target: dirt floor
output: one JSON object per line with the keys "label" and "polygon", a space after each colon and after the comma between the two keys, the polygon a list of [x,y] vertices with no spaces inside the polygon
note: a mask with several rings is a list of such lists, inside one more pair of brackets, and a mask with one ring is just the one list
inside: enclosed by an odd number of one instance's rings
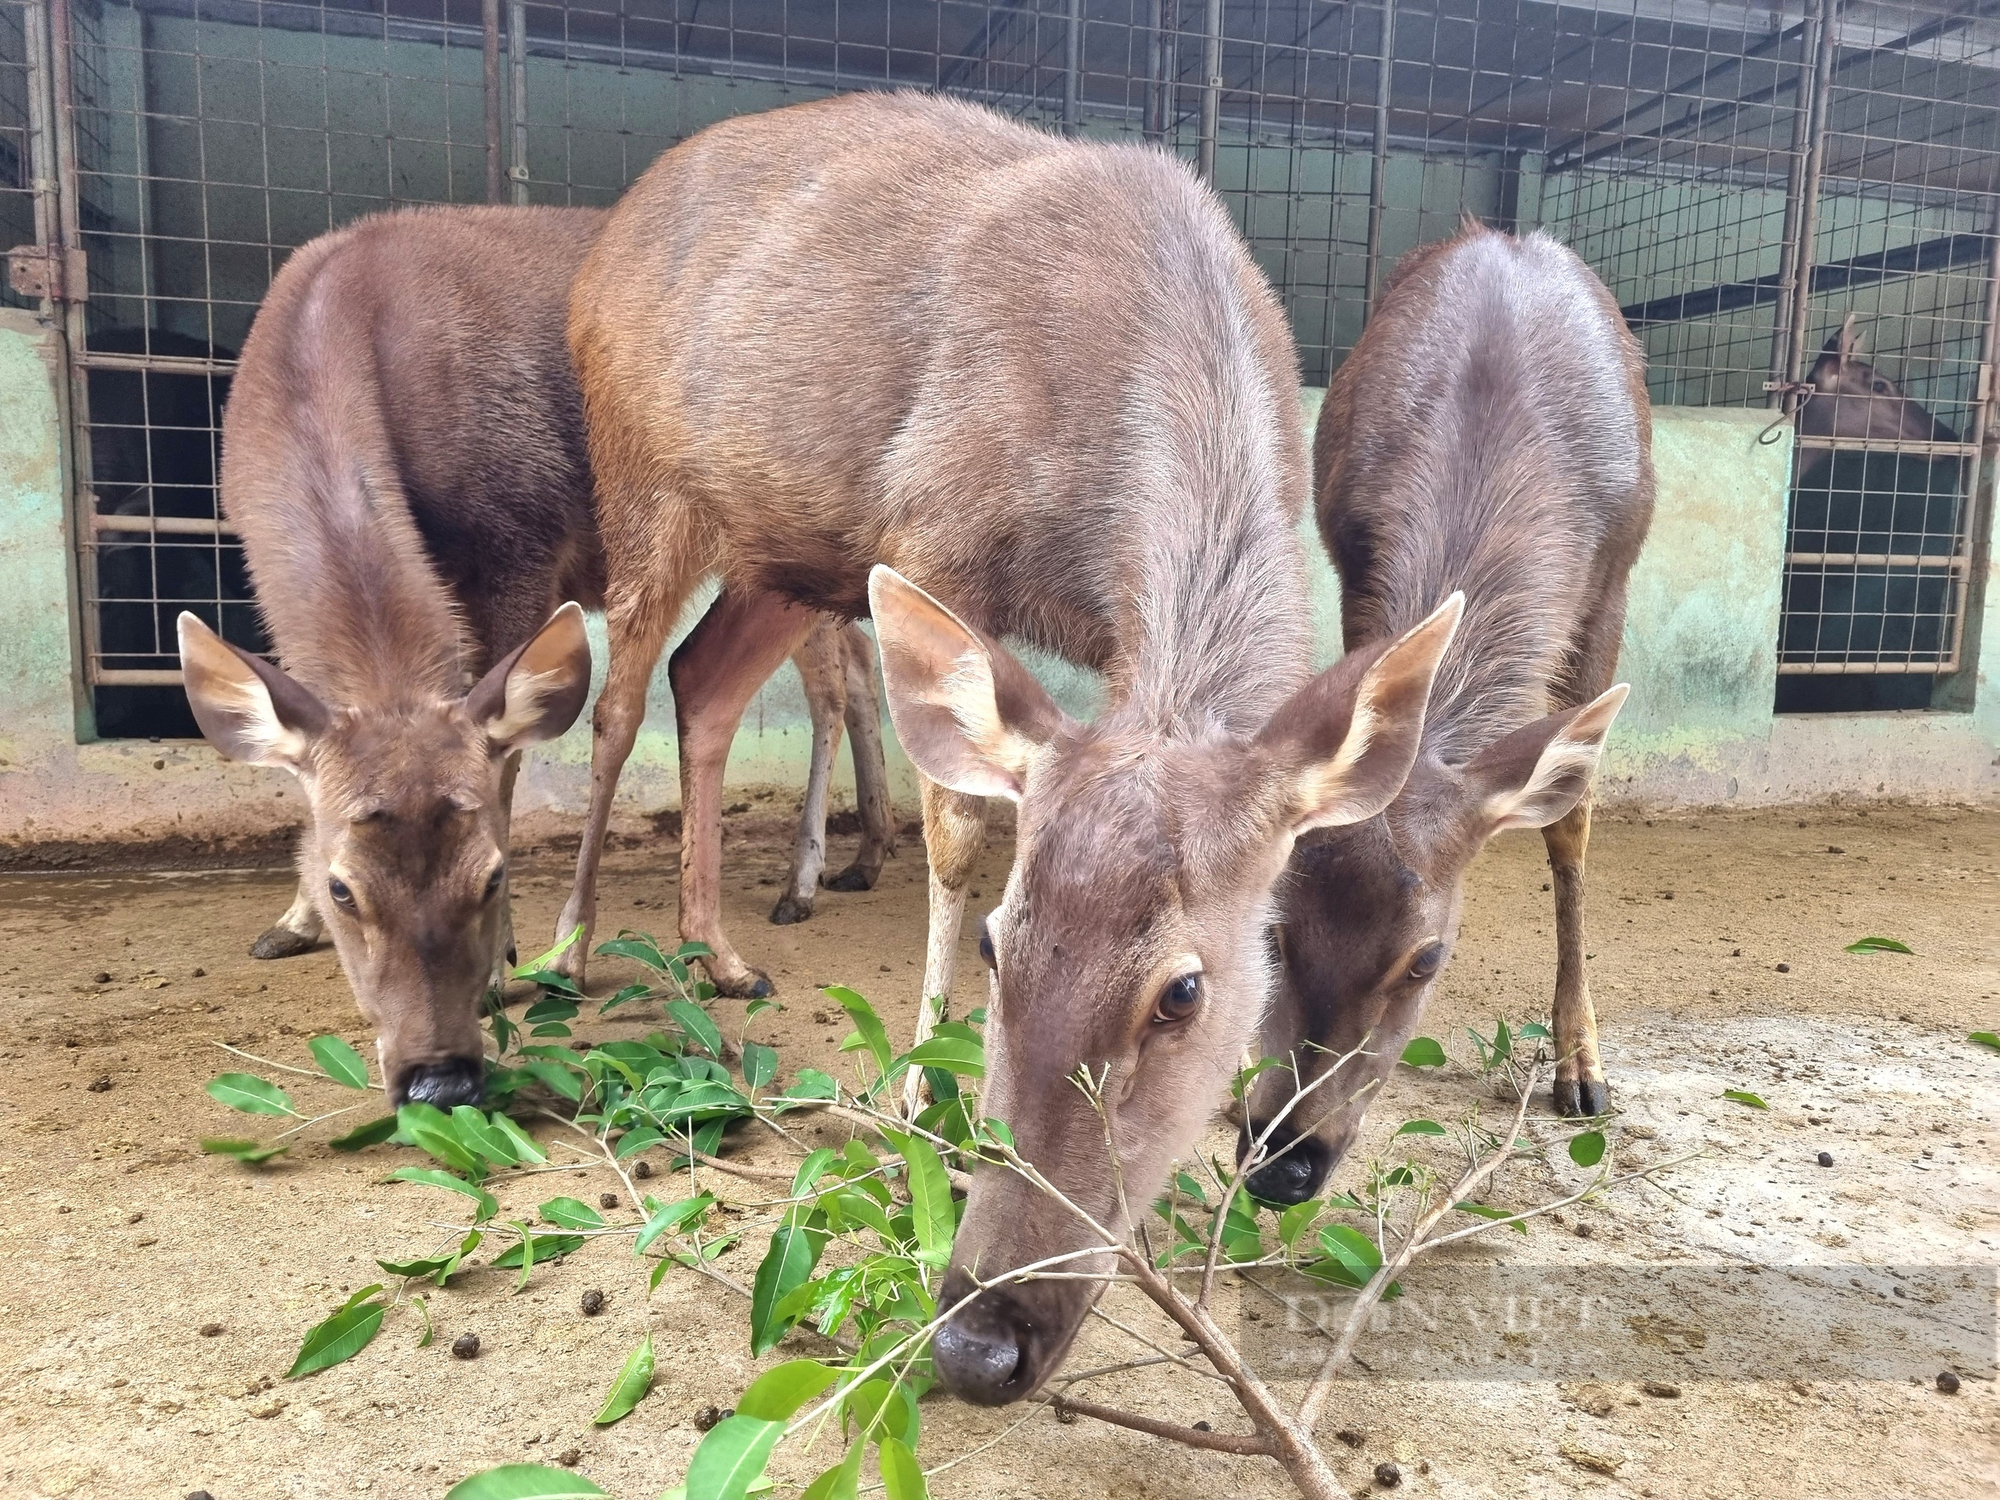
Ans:
{"label": "dirt floor", "polygon": [[[1443,1252],[1405,1279],[1428,1321],[1388,1320],[1330,1404],[1321,1440],[1357,1495],[1392,1461],[1411,1496],[1993,1496],[2000,1488],[1992,1297],[2000,1242],[2000,1057],[1965,1040],[2000,1021],[2000,813],[1879,808],[1663,819],[1604,817],[1591,854],[1592,972],[1620,1128],[1613,1155],[1623,1171],[1705,1147],[1706,1155],[1561,1215]],[[499,1462],[567,1460],[623,1500],[650,1500],[683,1474],[700,1407],[727,1404],[752,1375],[742,1304],[693,1273],[669,1275],[649,1302],[625,1245],[599,1240],[513,1296],[513,1273],[475,1271],[432,1300],[439,1338],[423,1350],[406,1311],[357,1359],[298,1383],[281,1381],[304,1329],[377,1274],[372,1259],[429,1252],[441,1195],[381,1181],[390,1152],[336,1155],[320,1126],[292,1156],[259,1171],[196,1153],[197,1137],[253,1130],[203,1095],[208,1078],[236,1065],[215,1042],[302,1063],[308,1037],[331,1030],[373,1053],[331,951],[265,964],[244,955],[290,895],[288,871],[0,876],[0,1158],[1,1496],[439,1496],[463,1475]],[[787,1008],[757,1022],[784,1062],[834,1068],[839,1036],[813,986],[849,982],[908,1028],[923,949],[923,863],[911,839],[874,893],[824,896],[812,922],[780,930],[764,923],[787,857],[780,819],[751,812],[731,831],[729,920],[746,956],[770,968]],[[955,1404],[925,1401],[927,1463],[1000,1441],[933,1480],[940,1496],[1263,1496],[1289,1493],[1272,1464],[1190,1453],[1129,1431]],[[1474,870],[1460,948],[1424,1029],[1468,1061],[1465,1027],[1542,1011],[1552,976],[1552,919],[1539,838],[1510,834]],[[624,849],[607,862],[602,927],[672,931],[676,857],[666,839]],[[1473,1071],[1400,1069],[1348,1176],[1401,1119],[1500,1107]],[[1144,1371],[1091,1384],[1094,1399],[1242,1431],[1219,1387]],[[589,1421],[619,1361],[649,1327],[660,1351],[656,1388],[631,1417],[605,1430]],[[514,890],[524,933],[547,932],[568,883],[567,861],[555,854],[520,860]],[[1551,1166],[1514,1167],[1489,1197],[1517,1207],[1552,1199],[1582,1178],[1558,1148]],[[1276,1371],[1299,1350],[1276,1305],[1251,1299],[1224,1308]],[[601,1170],[503,1185],[503,1216],[525,1215],[553,1190],[593,1199],[616,1182]],[[1070,1368],[1130,1358],[1122,1334],[1093,1322]],[[1848,955],[1842,946],[1865,933],[1905,939],[1916,957]],[[989,851],[974,910],[996,897],[1009,851]],[[334,1086],[289,1078],[305,1106],[345,1104]],[[476,1361],[453,1360],[447,1346],[468,1330],[483,1341]],[[591,1286],[610,1296],[602,1316],[583,1318],[577,1300]],[[644,1027],[605,1021],[579,1033],[598,1040]],[[1763,1095],[1768,1112],[1724,1100],[1730,1087]],[[755,1250],[721,1262],[747,1284]],[[594,989],[628,976],[600,960]]]}

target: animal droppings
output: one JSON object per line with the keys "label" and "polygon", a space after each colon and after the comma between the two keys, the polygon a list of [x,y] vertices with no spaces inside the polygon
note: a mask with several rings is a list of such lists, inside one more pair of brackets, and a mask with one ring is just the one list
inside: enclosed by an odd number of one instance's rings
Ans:
{"label": "animal droppings", "polygon": [[1831,1153],[1826,1151],[1822,1151],[1817,1154],[1817,1164],[1823,1168],[1831,1168],[1834,1164],[1834,1159]]}
{"label": "animal droppings", "polygon": [[581,1297],[581,1310],[585,1316],[595,1316],[601,1311],[605,1303],[605,1297],[601,1290],[591,1289],[585,1291]]}
{"label": "animal droppings", "polygon": [[1941,1394],[1954,1395],[1960,1391],[1961,1383],[1959,1376],[1949,1370],[1941,1373],[1936,1377],[1936,1388]]}
{"label": "animal droppings", "polygon": [[605,1192],[600,1194],[599,1199],[600,1208],[608,1209],[616,1209],[619,1205],[619,1199],[615,1193]]}
{"label": "animal droppings", "polygon": [[476,1358],[480,1350],[480,1339],[476,1333],[467,1333],[457,1338],[451,1346],[451,1352],[454,1357],[461,1360],[470,1360]]}
{"label": "animal droppings", "polygon": [[1392,1462],[1382,1462],[1375,1467],[1374,1474],[1376,1483],[1383,1488],[1394,1488],[1401,1484],[1402,1478],[1399,1466]]}

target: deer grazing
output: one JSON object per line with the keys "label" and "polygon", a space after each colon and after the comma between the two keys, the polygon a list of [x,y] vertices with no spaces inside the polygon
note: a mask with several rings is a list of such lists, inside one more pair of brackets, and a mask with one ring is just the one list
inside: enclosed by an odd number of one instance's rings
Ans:
{"label": "deer grazing", "polygon": [[[589,658],[576,605],[600,601],[603,570],[576,383],[564,341],[569,285],[605,218],[584,210],[448,208],[368,218],[300,249],[277,277],[246,346],[224,419],[223,510],[238,531],[283,671],[224,643],[191,614],[180,621],[188,694],[204,733],[224,754],[297,772],[310,804],[294,904],[251,951],[263,958],[304,950],[329,928],[362,1010],[377,1024],[382,1067],[392,1097],[450,1105],[477,1098],[482,1080],[478,1003],[513,958],[505,872],[512,790],[521,748],[566,730],[588,692]],[[816,755],[795,870],[781,907],[809,903],[824,857],[825,787],[844,707],[849,708],[868,835],[854,877],[871,881],[890,839],[870,643],[858,629],[822,620],[798,655],[813,711]]]}
{"label": "deer grazing", "polygon": [[[670,623],[704,572],[723,576],[724,597],[672,659],[684,793],[682,933],[715,949],[712,977],[738,995],[761,983],[718,930],[715,877],[721,759],[749,693],[821,611],[874,616],[895,729],[922,774],[932,889],[929,996],[942,993],[987,797],[1018,802],[1016,863],[980,944],[990,969],[987,1045],[990,1110],[1010,1120],[1020,1151],[1102,1224],[1124,1232],[1105,1132],[1115,1139],[1132,1199],[1145,1202],[1200,1132],[1266,1002],[1269,894],[1300,831],[1374,815],[1403,784],[1457,602],[1312,679],[1296,515],[1306,489],[1294,352],[1278,305],[1214,197],[1165,153],[1049,137],[963,103],[908,95],[858,94],[718,123],[666,154],[628,191],[576,282],[571,337],[585,399],[608,567],[609,678],[594,715],[593,804],[567,924],[586,920],[608,799],[643,712],[644,685]],[[1029,1394],[1060,1361],[1097,1290],[1086,1282],[1037,1280],[995,1289],[939,1331],[937,1368],[959,1395],[996,1403]],[[975,1177],[941,1302],[982,1278],[1094,1243],[1010,1173]],[[1094,723],[1070,722],[996,639],[1011,632],[1105,673],[1110,705]],[[1103,1121],[1070,1076],[1086,1066],[1102,1086]]]}
{"label": "deer grazing", "polygon": [[1544,235],[1518,239],[1469,224],[1453,239],[1412,252],[1398,267],[1361,339],[1331,384],[1316,432],[1313,477],[1319,527],[1342,580],[1344,640],[1350,653],[1396,637],[1456,589],[1467,601],[1458,643],[1439,672],[1417,762],[1401,794],[1380,815],[1302,838],[1282,894],[1277,940],[1283,976],[1263,1049],[1296,1065],[1266,1070],[1253,1089],[1240,1146],[1256,1138],[1301,1085],[1317,1080],[1333,1058],[1366,1048],[1277,1125],[1251,1190],[1272,1201],[1299,1202],[1317,1193],[1411,1034],[1456,939],[1465,869],[1490,836],[1509,827],[1542,827],[1555,883],[1558,965],[1554,1007],[1557,1108],[1568,1115],[1601,1113],[1606,1092],[1584,962],[1584,861],[1590,826],[1589,781],[1627,689],[1613,685],[1629,575],[1650,523],[1654,488],[1643,358],[1606,289],[1576,255]]}

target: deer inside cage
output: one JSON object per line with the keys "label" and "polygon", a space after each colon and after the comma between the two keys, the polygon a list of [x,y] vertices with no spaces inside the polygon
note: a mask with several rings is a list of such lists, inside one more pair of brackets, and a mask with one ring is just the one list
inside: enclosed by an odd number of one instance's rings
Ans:
{"label": "deer inside cage", "polygon": [[484,0],[0,0],[0,218],[13,252],[10,299],[40,308],[65,334],[84,657],[100,735],[191,735],[172,645],[172,616],[189,607],[241,645],[263,646],[239,552],[214,505],[218,426],[234,358],[269,279],[290,249],[360,215],[423,202],[608,203],[660,152],[716,119],[855,88],[951,91],[1060,131],[1150,139],[1190,160],[1223,197],[1289,311],[1307,384],[1322,385],[1360,333],[1371,294],[1403,251],[1452,233],[1463,215],[1562,237],[1610,284],[1647,348],[1655,403],[1773,408],[1772,439],[1795,447],[1778,661],[1780,710],[1969,706],[1985,530],[2000,210],[2000,5],[1996,0],[1806,0],[1769,6],[1686,0],[982,0],[604,0],[598,5]]}

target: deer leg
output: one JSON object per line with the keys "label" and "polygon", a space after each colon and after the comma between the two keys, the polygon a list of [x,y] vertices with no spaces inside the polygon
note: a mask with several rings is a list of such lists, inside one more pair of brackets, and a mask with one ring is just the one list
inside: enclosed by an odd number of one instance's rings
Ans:
{"label": "deer leg", "polygon": [[784,926],[810,918],[825,864],[827,811],[830,780],[842,730],[846,688],[842,647],[838,624],[822,617],[793,656],[805,690],[813,737],[810,769],[787,888],[774,907],[770,921]]}
{"label": "deer leg", "polygon": [[724,935],[720,914],[721,798],[727,756],[745,707],[774,670],[796,650],[819,618],[816,612],[767,592],[727,589],[673,655],[669,665],[678,726],[682,795],[680,929],[682,940],[703,943],[712,951],[703,962],[719,992],[735,998],[760,998],[773,992],[768,976],[747,966]]}
{"label": "deer leg", "polygon": [[1558,960],[1553,1016],[1557,1065],[1554,1086],[1555,1104],[1559,1115],[1588,1117],[1603,1113],[1607,1105],[1607,1085],[1599,1054],[1597,1030],[1585,963],[1584,894],[1585,857],[1589,838],[1591,809],[1587,795],[1568,815],[1543,830],[1553,877],[1556,905]]}
{"label": "deer leg", "polygon": [[[965,906],[968,882],[985,840],[986,800],[954,792],[921,778],[924,834],[929,862],[929,922],[924,979],[913,1046],[928,1039],[936,1023],[938,1010],[949,997],[954,983],[958,940]],[[921,1073],[913,1068],[905,1078],[904,1113],[915,1115],[921,1087]]]}
{"label": "deer leg", "polygon": [[258,937],[249,951],[251,957],[262,960],[285,958],[304,953],[317,946],[323,934],[323,924],[302,876],[291,904],[277,922]]}
{"label": "deer leg", "polygon": [[843,633],[844,670],[846,675],[845,718],[856,781],[857,805],[861,827],[861,844],[854,862],[826,882],[828,888],[845,891],[873,889],[885,859],[895,853],[894,809],[889,793],[880,719],[881,708],[873,642],[858,626],[849,625]]}
{"label": "deer leg", "polygon": [[594,708],[590,799],[573,888],[556,927],[555,940],[559,943],[581,928],[575,941],[554,961],[555,970],[579,984],[583,984],[596,903],[595,886],[618,779],[645,717],[647,688],[668,632],[677,617],[683,595],[654,586],[648,578],[646,585],[609,599],[607,607],[608,657],[607,679]]}
{"label": "deer leg", "polygon": [[499,939],[494,957],[490,986],[497,996],[504,997],[511,973],[518,960],[511,905],[511,808],[521,762],[521,752],[515,751],[508,755],[502,766],[498,795],[502,829],[500,842],[504,863],[500,899],[502,915]]}

